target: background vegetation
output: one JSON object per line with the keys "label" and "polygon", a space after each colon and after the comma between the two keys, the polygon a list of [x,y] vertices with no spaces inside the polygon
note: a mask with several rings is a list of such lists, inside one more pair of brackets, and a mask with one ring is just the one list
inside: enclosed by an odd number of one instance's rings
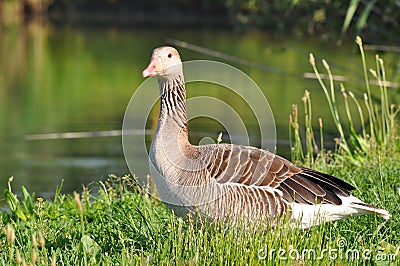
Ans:
{"label": "background vegetation", "polygon": [[208,25],[228,27],[239,29],[250,29],[259,28],[284,34],[306,35],[319,33],[323,33],[321,38],[331,38],[342,39],[348,30],[352,38],[361,33],[366,41],[389,41],[394,43],[399,42],[400,24],[400,4],[397,0],[379,1],[356,0],[344,1],[336,0],[314,1],[284,0],[261,1],[253,0],[203,0],[199,1],[191,0],[172,0],[168,1],[156,0],[140,0],[134,1],[124,0],[8,0],[2,0],[3,10],[11,11],[6,5],[20,6],[18,10],[27,15],[42,15],[47,16],[56,21],[67,21],[99,23],[116,23],[129,24],[133,22],[137,24],[148,25],[167,26],[172,25],[181,27],[197,25]]}

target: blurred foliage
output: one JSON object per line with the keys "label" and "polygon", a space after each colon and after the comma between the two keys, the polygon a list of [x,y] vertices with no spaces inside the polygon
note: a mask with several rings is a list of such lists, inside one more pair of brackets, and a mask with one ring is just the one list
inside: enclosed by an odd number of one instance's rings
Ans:
{"label": "blurred foliage", "polygon": [[203,0],[199,1],[189,0],[172,0],[168,1],[156,0],[137,0],[133,1],[129,0],[54,0],[53,8],[61,10],[74,11],[72,10],[89,11],[111,11],[136,12],[149,11],[157,13],[163,12],[164,14],[186,12],[191,11],[191,13],[201,13],[205,12],[218,13],[224,12],[225,6],[225,0]]}
{"label": "blurred foliage", "polygon": [[[191,17],[196,19],[197,23],[211,23],[223,26],[231,26],[241,29],[249,29],[258,28],[286,34],[291,33],[299,36],[324,33],[323,38],[332,36],[342,40],[345,34],[349,33],[351,38],[362,34],[365,40],[372,39],[377,40],[388,39],[398,44],[400,33],[400,0],[381,1],[373,0],[351,0],[347,1],[335,0],[312,1],[289,0],[271,0],[267,1],[251,0],[173,0],[166,1],[160,0],[53,0],[4,0],[3,3],[10,2],[18,2],[27,7],[28,13],[39,13],[44,6],[52,14],[57,13],[58,17],[64,17],[77,14],[81,15],[81,20],[89,21],[93,19],[114,22],[121,20],[127,22],[131,20],[158,25],[173,24],[192,26]],[[121,14],[125,15],[121,18]]]}
{"label": "blurred foliage", "polygon": [[354,0],[348,1],[333,0],[315,1],[284,0],[282,1],[275,0],[269,1],[245,0],[226,0],[226,4],[232,21],[237,25],[244,27],[255,27],[267,29],[272,29],[284,32],[292,32],[298,35],[330,32],[337,33],[341,30],[343,34],[350,29],[354,30],[352,36],[360,34],[363,29],[363,38],[387,39],[398,40],[400,29],[399,23],[400,19],[400,2],[395,0],[381,1]]}

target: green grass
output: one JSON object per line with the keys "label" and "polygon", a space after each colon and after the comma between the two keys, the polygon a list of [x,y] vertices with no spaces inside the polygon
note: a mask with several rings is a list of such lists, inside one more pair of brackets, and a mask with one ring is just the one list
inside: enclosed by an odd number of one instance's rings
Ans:
{"label": "green grass", "polygon": [[[299,109],[294,105],[290,125],[293,138],[292,149],[293,160],[303,163],[336,176],[352,184],[357,189],[352,193],[366,202],[387,210],[392,214],[392,218],[387,221],[375,216],[354,217],[304,230],[290,228],[283,220],[274,228],[265,223],[249,226],[245,224],[235,225],[216,223],[205,223],[190,217],[186,220],[177,217],[160,202],[138,186],[135,178],[110,176],[108,182],[91,185],[80,194],[64,195],[60,193],[62,184],[57,189],[53,200],[37,199],[23,187],[22,197],[18,198],[13,191],[11,178],[4,195],[10,211],[0,211],[0,264],[7,265],[120,265],[150,264],[155,265],[309,265],[348,265],[352,264],[367,265],[400,265],[400,143],[395,122],[396,111],[390,107],[384,85],[379,86],[381,100],[379,104],[372,103],[369,94],[371,89],[368,84],[364,106],[348,92],[342,91],[344,101],[349,94],[357,110],[369,108],[368,116],[363,117],[363,111],[358,111],[362,121],[367,121],[359,134],[352,127],[352,115],[346,105],[347,117],[351,131],[348,136],[342,129],[341,123],[346,120],[339,117],[336,108],[336,101],[331,78],[327,87],[320,78],[320,83],[327,97],[332,116],[339,132],[338,149],[334,152],[325,151],[323,146],[318,147],[312,127],[312,109],[310,95],[306,92],[303,101],[304,105],[305,143],[304,148],[299,131]],[[377,57],[377,79],[385,81],[383,64]],[[319,120],[321,143],[323,143],[323,124]],[[330,75],[329,65],[324,61],[324,65]],[[317,75],[316,62],[311,62]],[[363,58],[364,70],[366,74],[365,58]]]}
{"label": "green grass", "polygon": [[[109,182],[95,191],[86,190],[79,196],[57,194],[54,200],[35,200],[31,210],[24,207],[29,199],[20,200],[20,209],[26,217],[25,221],[15,212],[2,212],[0,216],[0,264],[5,265],[17,264],[17,252],[27,263],[32,261],[32,254],[36,254],[36,265],[49,265],[52,261],[59,265],[96,265],[100,263],[118,265],[151,264],[184,265],[220,265],[267,264],[272,262],[279,265],[309,263],[314,256],[311,249],[315,251],[315,258],[317,263],[328,265],[336,255],[339,262],[347,263],[357,261],[363,264],[377,263],[377,256],[392,256],[400,246],[400,225],[399,212],[400,193],[399,188],[400,162],[398,150],[393,156],[371,160],[363,168],[356,168],[352,165],[344,164],[340,167],[332,167],[330,172],[348,181],[357,188],[354,194],[367,202],[389,210],[393,216],[389,221],[373,216],[356,217],[332,223],[328,223],[305,231],[291,228],[283,225],[273,229],[267,226],[247,229],[217,223],[210,224],[177,218],[159,201],[151,197],[136,185],[133,178],[123,177],[111,177]],[[369,252],[369,259],[357,258],[349,253],[356,249],[360,252]],[[322,259],[316,259],[321,254],[322,250],[326,250]],[[395,258],[400,263],[400,251]],[[10,227],[14,228],[14,239]],[[298,259],[292,259],[297,257],[297,250],[300,255]]]}

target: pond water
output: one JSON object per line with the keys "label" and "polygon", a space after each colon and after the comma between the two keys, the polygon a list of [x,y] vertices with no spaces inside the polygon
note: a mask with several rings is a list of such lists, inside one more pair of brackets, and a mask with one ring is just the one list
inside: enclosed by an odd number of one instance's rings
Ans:
{"label": "pond water", "polygon": [[[49,196],[64,179],[63,192],[81,190],[83,184],[106,179],[109,173],[120,175],[129,173],[124,159],[120,133],[125,110],[132,95],[143,81],[141,73],[148,63],[153,48],[165,44],[168,37],[184,41],[231,55],[269,68],[228,61],[184,48],[179,48],[183,60],[205,59],[221,61],[233,65],[247,74],[259,85],[269,102],[277,125],[278,153],[288,157],[288,119],[293,103],[302,106],[301,98],[307,88],[311,93],[315,126],[319,117],[323,117],[327,143],[332,143],[336,135],[324,95],[316,80],[304,78],[302,74],[313,71],[308,62],[308,56],[311,51],[319,59],[326,58],[330,63],[333,72],[350,78],[354,82],[348,83],[357,96],[361,96],[363,87],[360,57],[352,43],[341,47],[315,39],[298,39],[278,37],[262,32],[239,33],[209,28],[197,30],[177,29],[145,29],[105,27],[98,28],[32,23],[28,25],[1,26],[0,32],[0,186],[5,188],[9,177],[14,176],[13,186],[18,190],[22,184],[38,195]],[[190,121],[191,141],[197,144],[202,137],[208,136],[215,139],[224,128],[221,124],[206,118],[197,118]],[[199,89],[192,90],[188,88],[188,97],[205,94],[225,101],[246,113],[246,109],[224,90],[212,89],[203,84]],[[244,119],[250,136],[250,143],[255,146],[260,144],[257,123],[251,117]],[[154,129],[158,109],[156,105],[149,118],[148,129]],[[394,64],[395,57],[386,55],[388,64]],[[51,135],[68,132],[88,132],[69,135]],[[373,65],[373,54],[368,52],[369,62]],[[343,109],[343,104],[340,100],[338,108]],[[150,143],[151,137],[150,133],[146,138]]]}

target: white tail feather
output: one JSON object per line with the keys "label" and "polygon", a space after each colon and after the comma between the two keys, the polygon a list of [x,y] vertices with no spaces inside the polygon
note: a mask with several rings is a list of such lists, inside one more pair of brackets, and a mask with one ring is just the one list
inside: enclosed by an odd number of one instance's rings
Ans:
{"label": "white tail feather", "polygon": [[357,198],[353,196],[346,197],[342,196],[339,196],[342,201],[342,205],[324,204],[309,205],[297,203],[292,203],[292,218],[300,222],[299,227],[303,228],[303,229],[318,225],[324,222],[334,221],[348,217],[361,215],[368,214],[375,214],[384,218],[385,219],[390,219],[390,215],[387,211],[382,209],[376,208],[363,202]]}

